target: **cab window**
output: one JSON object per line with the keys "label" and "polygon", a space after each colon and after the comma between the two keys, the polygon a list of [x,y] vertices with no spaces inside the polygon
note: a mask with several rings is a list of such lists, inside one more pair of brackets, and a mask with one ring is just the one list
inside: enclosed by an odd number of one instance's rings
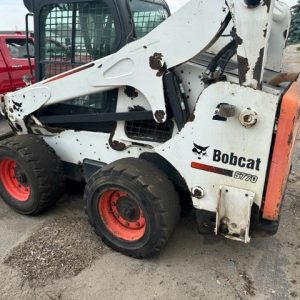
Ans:
{"label": "cab window", "polygon": [[41,31],[40,35],[41,43],[40,53],[42,68],[43,78],[48,78],[78,66],[111,54],[116,37],[116,33],[114,19],[109,7],[104,1],[93,1],[89,2],[83,2],[64,4],[53,4],[43,7],[40,17]]}
{"label": "cab window", "polygon": [[169,14],[163,2],[158,0],[154,1],[138,0],[131,0],[130,3],[133,17],[135,26],[136,37],[141,38],[150,32],[165,20],[168,18]]}
{"label": "cab window", "polygon": [[[43,7],[40,17],[41,30],[40,35],[40,62],[42,77],[44,79],[51,77],[79,66],[104,57],[112,53],[116,37],[115,21],[110,8],[104,0],[78,2],[66,4],[53,4]],[[87,95],[65,102],[65,104],[79,107],[88,108],[88,110],[83,110],[87,113],[96,112],[105,112],[114,110],[115,105],[115,101],[110,92],[104,92],[91,95]]]}

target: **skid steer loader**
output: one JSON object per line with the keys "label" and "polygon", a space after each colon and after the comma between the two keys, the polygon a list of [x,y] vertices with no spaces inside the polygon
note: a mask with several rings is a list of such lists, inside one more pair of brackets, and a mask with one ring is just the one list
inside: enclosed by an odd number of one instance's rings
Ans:
{"label": "skid steer loader", "polygon": [[[248,243],[255,232],[274,234],[278,228],[281,205],[291,165],[291,159],[299,123],[300,81],[297,74],[281,74],[281,65],[290,23],[290,10],[284,3],[272,0],[191,0],[171,17],[167,4],[162,0],[23,0],[26,6],[35,16],[36,78],[38,82],[19,91],[6,94],[1,108],[16,135],[1,142],[0,151],[0,194],[6,203],[22,214],[33,215],[49,209],[61,196],[64,177],[86,182],[84,197],[89,220],[95,230],[110,247],[127,255],[138,258],[150,257],[157,254],[167,242],[179,218],[181,207],[191,200],[196,212],[199,232],[219,234],[231,239]],[[292,79],[289,84],[282,83]]]}

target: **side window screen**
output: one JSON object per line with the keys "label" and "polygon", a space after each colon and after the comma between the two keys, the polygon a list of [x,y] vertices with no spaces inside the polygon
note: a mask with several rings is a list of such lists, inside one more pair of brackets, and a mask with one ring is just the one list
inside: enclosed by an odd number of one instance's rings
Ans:
{"label": "side window screen", "polygon": [[[40,47],[40,63],[42,74],[42,80],[51,77],[94,60],[104,57],[112,53],[116,37],[116,32],[114,18],[110,8],[105,1],[98,0],[94,1],[77,2],[66,4],[53,4],[43,7],[40,17],[40,25],[41,31],[40,36],[41,40]],[[83,108],[83,113],[100,112],[105,112],[114,110],[116,101],[111,92],[104,92],[91,95],[82,96],[68,101],[64,103],[78,109]]]}
{"label": "side window screen", "polygon": [[[7,39],[6,42],[6,44],[12,58],[16,58],[20,59],[24,58],[28,58],[28,56],[26,46],[26,39]],[[34,48],[33,41],[31,40],[29,40],[29,53],[30,57],[34,58]]]}
{"label": "side window screen", "polygon": [[110,9],[104,1],[87,2],[64,4],[54,4],[45,6],[42,10],[41,15],[41,44],[40,53],[43,79],[48,78],[78,66],[111,54],[116,36],[115,26],[113,16]]}
{"label": "side window screen", "polygon": [[131,5],[132,13],[134,20],[136,33],[136,37],[139,38],[143,37],[165,20],[166,20],[168,16],[168,12],[165,8],[164,5],[160,4],[160,1],[150,2],[152,1],[136,0],[130,0]]}

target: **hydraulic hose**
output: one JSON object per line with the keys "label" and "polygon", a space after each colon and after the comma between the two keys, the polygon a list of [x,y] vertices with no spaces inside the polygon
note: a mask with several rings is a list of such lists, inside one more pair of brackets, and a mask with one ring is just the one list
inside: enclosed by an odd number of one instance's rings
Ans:
{"label": "hydraulic hose", "polygon": [[216,66],[221,70],[221,74],[223,73],[228,63],[236,53],[237,49],[236,47],[232,47],[223,55],[219,61],[218,65]]}
{"label": "hydraulic hose", "polygon": [[227,44],[224,48],[221,49],[218,53],[212,60],[208,66],[207,69],[210,73],[213,73],[216,69],[219,63],[219,62],[226,53],[232,49],[234,49],[234,52],[236,52],[236,44],[235,40],[232,40],[231,42]]}

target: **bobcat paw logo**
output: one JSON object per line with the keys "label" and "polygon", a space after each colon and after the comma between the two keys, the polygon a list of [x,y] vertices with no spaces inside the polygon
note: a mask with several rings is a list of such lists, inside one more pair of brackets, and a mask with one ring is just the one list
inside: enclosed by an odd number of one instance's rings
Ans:
{"label": "bobcat paw logo", "polygon": [[210,146],[204,147],[200,146],[194,143],[194,147],[192,151],[199,157],[197,158],[201,160],[204,156],[207,156],[207,151],[209,147]]}

